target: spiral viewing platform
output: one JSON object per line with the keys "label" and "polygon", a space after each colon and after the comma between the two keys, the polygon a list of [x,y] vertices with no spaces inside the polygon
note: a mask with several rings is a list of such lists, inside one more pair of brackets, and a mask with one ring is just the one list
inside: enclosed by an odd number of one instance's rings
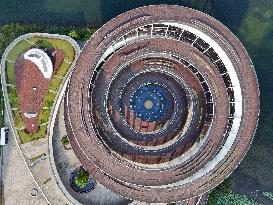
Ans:
{"label": "spiral viewing platform", "polygon": [[206,14],[184,7],[165,5],[157,5],[138,8],[120,15],[108,22],[94,34],[85,46],[76,62],[65,96],[65,121],[71,144],[77,156],[83,165],[100,183],[114,192],[133,200],[151,203],[159,202],[164,203],[187,200],[202,195],[216,186],[232,173],[241,161],[249,148],[256,129],[259,111],[259,90],[254,67],[246,51],[240,42],[225,26]]}

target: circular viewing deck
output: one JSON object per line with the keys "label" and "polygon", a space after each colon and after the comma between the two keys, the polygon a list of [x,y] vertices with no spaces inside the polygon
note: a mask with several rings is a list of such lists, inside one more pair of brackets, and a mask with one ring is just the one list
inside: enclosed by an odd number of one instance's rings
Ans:
{"label": "circular viewing deck", "polygon": [[123,196],[136,201],[169,203],[193,198],[209,191],[231,174],[241,161],[249,148],[256,129],[259,111],[259,91],[255,71],[249,56],[240,42],[226,27],[206,14],[190,9],[178,6],[158,5],[135,9],[118,16],[99,29],[87,43],[76,62],[67,90],[65,100],[65,110],[66,126],[72,147],[85,168],[104,186]]}

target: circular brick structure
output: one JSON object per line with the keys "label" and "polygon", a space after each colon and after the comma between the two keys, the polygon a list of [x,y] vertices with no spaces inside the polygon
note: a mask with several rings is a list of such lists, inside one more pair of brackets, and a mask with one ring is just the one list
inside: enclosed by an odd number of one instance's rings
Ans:
{"label": "circular brick structure", "polygon": [[194,198],[212,189],[224,180],[238,165],[248,150],[255,132],[259,113],[259,91],[255,71],[249,56],[240,42],[227,28],[213,18],[195,10],[177,6],[159,5],[138,8],[117,16],[97,31],[87,43],[78,58],[67,89],[65,100],[65,110],[66,126],[72,147],[85,168],[104,186],[123,196],[137,201],[166,203]]}

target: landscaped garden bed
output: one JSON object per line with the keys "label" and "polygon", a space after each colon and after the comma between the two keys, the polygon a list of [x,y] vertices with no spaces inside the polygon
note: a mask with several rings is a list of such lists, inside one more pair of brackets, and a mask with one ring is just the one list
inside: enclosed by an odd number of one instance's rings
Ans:
{"label": "landscaped garden bed", "polygon": [[68,150],[68,149],[72,149],[69,139],[67,135],[64,135],[61,140],[62,144],[63,144],[64,148]]}
{"label": "landscaped garden bed", "polygon": [[70,185],[73,189],[75,191],[79,193],[85,193],[90,191],[94,189],[96,185],[96,181],[94,178],[90,177],[89,173],[81,166],[73,171],[71,175],[70,181]]}
{"label": "landscaped garden bed", "polygon": [[[50,115],[56,98],[65,77],[74,60],[75,56],[75,51],[73,46],[68,41],[60,39],[55,38],[51,38],[39,36],[35,36],[30,38],[22,40],[15,45],[8,54],[6,60],[6,77],[8,96],[13,117],[14,121],[14,126],[17,130],[21,143],[25,143],[45,137],[47,133],[47,125],[50,119]],[[53,48],[64,52],[64,60],[61,62],[59,62],[60,66],[52,76],[51,79],[46,96],[44,98],[41,111],[39,117],[39,130],[35,133],[29,133],[25,132],[24,127],[23,115],[20,111],[18,97],[16,93],[16,86],[14,72],[14,65],[17,58],[27,50],[32,48],[49,49]]]}

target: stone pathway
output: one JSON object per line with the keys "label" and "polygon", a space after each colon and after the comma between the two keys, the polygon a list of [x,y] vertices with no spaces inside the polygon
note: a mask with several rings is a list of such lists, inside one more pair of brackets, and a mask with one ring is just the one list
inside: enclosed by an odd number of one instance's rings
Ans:
{"label": "stone pathway", "polygon": [[23,158],[19,151],[19,149],[15,142],[14,136],[12,136],[12,132],[10,132],[9,141],[8,145],[5,146],[6,151],[4,154],[4,170],[3,168],[4,197],[5,205],[13,205],[17,204],[24,205],[46,205],[48,204],[46,200],[43,196],[39,191],[37,197],[32,197],[31,194],[32,189],[38,190],[38,188],[35,182],[27,168]]}
{"label": "stone pathway", "polygon": [[[49,158],[48,143],[48,137],[45,137],[45,138],[34,141],[24,144],[21,145],[21,149],[23,152],[25,157],[30,160],[31,159],[44,153],[46,154],[46,156],[44,160],[36,160],[38,161],[34,164],[35,165],[30,167],[30,169],[33,174],[35,178],[35,179],[43,191],[52,205],[57,205],[66,203],[70,205],[71,203],[65,196],[60,189],[56,182],[54,178],[54,174],[52,170]],[[45,184],[44,182],[49,178],[53,179],[49,181]]]}

